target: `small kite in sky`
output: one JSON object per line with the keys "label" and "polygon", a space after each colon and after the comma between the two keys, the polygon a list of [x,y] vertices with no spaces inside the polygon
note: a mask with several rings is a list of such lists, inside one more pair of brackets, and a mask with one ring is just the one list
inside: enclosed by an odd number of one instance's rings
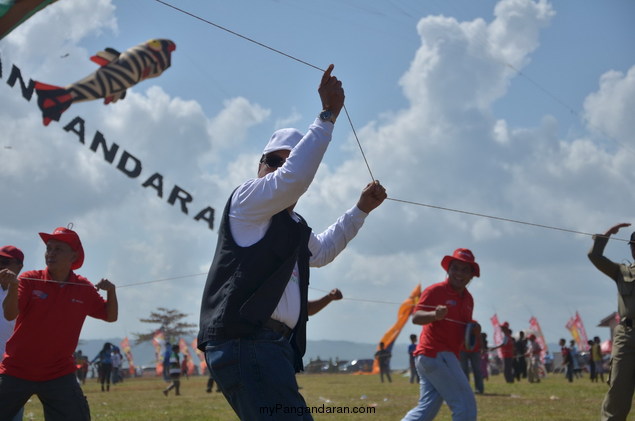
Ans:
{"label": "small kite in sky", "polygon": [[14,29],[37,12],[58,0],[0,0],[0,39],[4,38],[7,35]]}
{"label": "small kite in sky", "polygon": [[44,126],[48,125],[52,120],[59,121],[61,115],[74,102],[86,101],[104,98],[104,103],[108,104],[124,98],[128,88],[146,79],[158,76],[171,65],[171,54],[176,48],[175,42],[165,39],[154,39],[129,49],[121,53],[109,47],[93,56],[91,60],[100,65],[100,68],[85,78],[65,87],[49,85],[39,82],[34,83],[38,98],[38,105],[42,112]]}

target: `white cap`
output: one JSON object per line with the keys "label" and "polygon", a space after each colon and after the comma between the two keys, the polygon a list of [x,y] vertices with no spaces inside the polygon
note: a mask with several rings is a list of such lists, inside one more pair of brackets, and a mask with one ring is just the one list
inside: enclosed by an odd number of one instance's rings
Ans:
{"label": "white cap", "polygon": [[267,154],[275,151],[282,150],[292,150],[300,141],[304,136],[302,133],[295,129],[291,128],[286,128],[275,131],[263,151],[263,154]]}

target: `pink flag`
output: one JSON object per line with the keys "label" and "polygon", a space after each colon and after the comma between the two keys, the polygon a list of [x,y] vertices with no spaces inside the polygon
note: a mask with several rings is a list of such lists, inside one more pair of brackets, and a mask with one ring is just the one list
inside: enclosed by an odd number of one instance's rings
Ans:
{"label": "pink flag", "polygon": [[532,316],[529,321],[529,330],[531,330],[536,337],[536,342],[540,345],[541,349],[541,353],[540,355],[542,364],[546,363],[545,362],[545,357],[548,351],[548,347],[543,334],[540,326],[536,318]]}
{"label": "pink flag", "polygon": [[[500,327],[499,321],[497,316],[496,314],[490,318],[491,322],[494,329],[494,334],[493,338],[495,347],[496,346],[500,346],[503,342],[503,333]],[[498,347],[497,352],[497,353],[500,358],[504,358],[502,356],[502,349]]]}

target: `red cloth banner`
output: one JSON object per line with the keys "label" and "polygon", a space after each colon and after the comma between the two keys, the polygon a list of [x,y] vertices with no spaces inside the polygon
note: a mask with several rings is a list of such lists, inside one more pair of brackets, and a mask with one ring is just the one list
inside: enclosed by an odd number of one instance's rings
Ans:
{"label": "red cloth banner", "polygon": [[195,366],[190,354],[189,349],[187,344],[183,338],[180,338],[179,343],[179,349],[181,353],[187,357],[187,363],[186,361],[187,369],[187,374],[189,375],[193,375],[195,370]]}
{"label": "red cloth banner", "polygon": [[197,355],[199,359],[199,364],[200,374],[202,375],[206,373],[207,371],[207,364],[206,362],[204,353],[198,349],[197,344],[198,346],[197,339],[195,337],[191,345]]}
{"label": "red cloth banner", "polygon": [[154,335],[152,342],[155,349],[156,367],[156,371],[157,375],[163,375],[163,360],[161,350],[165,344],[165,338],[163,333],[161,330],[157,330]]}
{"label": "red cloth banner", "polygon": [[588,338],[582,320],[577,310],[576,313],[567,323],[565,327],[569,330],[573,338],[577,345],[579,351],[589,351]]}

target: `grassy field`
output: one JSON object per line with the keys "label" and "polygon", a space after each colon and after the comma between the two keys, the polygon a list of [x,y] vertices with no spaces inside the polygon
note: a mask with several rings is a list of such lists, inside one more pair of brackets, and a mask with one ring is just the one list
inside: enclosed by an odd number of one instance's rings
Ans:
{"label": "grassy field", "polygon": [[[122,383],[112,386],[110,392],[101,392],[98,384],[92,378],[83,387],[89,401],[93,420],[147,421],[238,420],[221,394],[214,392],[210,394],[205,392],[206,377],[191,377],[182,381],[181,396],[170,395],[166,398],[161,391],[167,385],[160,378],[147,378],[129,379]],[[598,420],[600,405],[607,388],[606,384],[592,383],[586,378],[569,383],[560,375],[552,375],[538,384],[530,384],[525,381],[507,385],[500,376],[493,376],[486,383],[486,394],[477,396],[479,419],[487,421],[506,420],[519,421],[560,420],[575,421]],[[323,374],[301,375],[297,378],[309,407],[330,408],[335,411],[353,411],[360,408],[367,413],[334,414],[314,413],[314,420],[400,420],[407,411],[415,405],[418,398],[418,385],[409,384],[408,379],[397,373],[393,373],[393,383],[380,383],[378,375]],[[43,420],[42,409],[39,400],[34,396],[25,408],[25,420]],[[448,408],[444,405],[436,420],[452,420]]]}

